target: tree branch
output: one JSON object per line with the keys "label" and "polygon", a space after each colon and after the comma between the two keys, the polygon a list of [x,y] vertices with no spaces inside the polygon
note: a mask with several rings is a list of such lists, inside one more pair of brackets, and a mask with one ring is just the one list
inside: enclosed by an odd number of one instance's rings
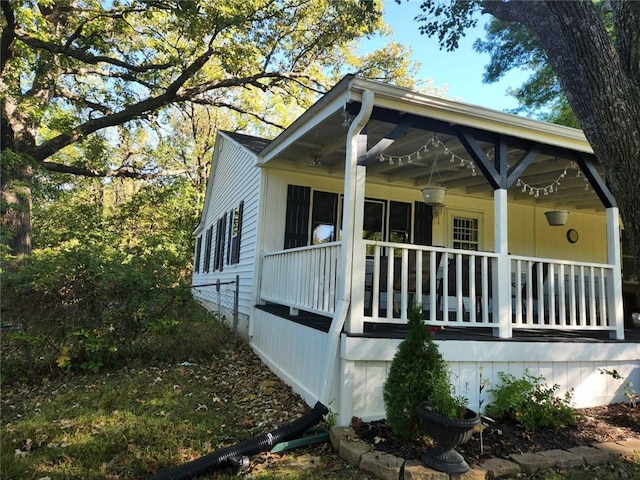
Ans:
{"label": "tree branch", "polygon": [[108,177],[113,178],[119,177],[122,178],[128,178],[144,180],[150,180],[163,177],[172,177],[192,173],[192,169],[188,169],[166,170],[154,172],[145,172],[130,166],[122,166],[117,169],[106,169],[100,170],[61,164],[53,162],[41,162],[40,165],[47,170],[53,172],[76,175],[80,176],[98,178]]}
{"label": "tree branch", "polygon": [[16,32],[16,38],[32,48],[45,50],[51,53],[70,57],[85,63],[91,64],[106,63],[129,70],[130,71],[140,73],[145,73],[152,70],[165,70],[174,66],[174,63],[139,65],[133,65],[118,59],[102,55],[98,56],[88,54],[80,50],[69,48],[39,39],[31,37],[18,30]]}
{"label": "tree branch", "polygon": [[198,71],[202,68],[213,51],[208,50],[191,65],[160,95],[143,100],[118,112],[95,119],[90,120],[76,127],[69,133],[61,134],[44,142],[27,153],[38,161],[43,161],[61,149],[101,129],[122,124],[134,119],[141,117],[145,114],[176,101],[188,101],[200,94],[210,90],[224,88],[237,87],[255,83],[258,79],[267,78],[281,78],[285,79],[306,77],[306,75],[293,72],[267,72],[247,77],[230,78],[217,82],[206,82],[200,85],[180,90],[181,86]]}
{"label": "tree branch", "polygon": [[244,115],[249,115],[263,123],[284,130],[285,126],[271,121],[267,118],[259,114],[238,107],[229,103],[206,99],[199,98],[195,98],[190,101],[196,104],[214,106],[220,108],[226,108],[235,111]]}
{"label": "tree branch", "polygon": [[61,97],[65,98],[71,102],[100,112],[104,115],[108,115],[114,113],[109,107],[90,101],[86,98],[79,97],[72,92],[67,89],[62,88],[58,88],[58,92]]}
{"label": "tree branch", "polygon": [[617,33],[616,37],[618,53],[620,57],[622,67],[627,74],[634,80],[636,84],[640,85],[640,2],[634,1],[621,1],[617,0],[611,2],[612,10]]}
{"label": "tree branch", "polygon": [[178,100],[189,100],[199,94],[212,90],[222,88],[226,88],[253,85],[263,90],[264,86],[257,84],[258,80],[270,79],[280,79],[293,80],[302,78],[311,80],[310,75],[296,72],[263,72],[252,76],[231,78],[218,81],[205,82],[195,86],[183,89],[178,97]]}
{"label": "tree branch", "polygon": [[1,8],[6,21],[6,24],[2,31],[1,37],[0,54],[0,72],[3,71],[6,64],[12,57],[12,45],[16,35],[15,32],[15,17],[13,9],[10,2],[0,2]]}
{"label": "tree branch", "polygon": [[92,74],[107,78],[117,78],[129,82],[136,83],[150,90],[156,89],[158,86],[140,79],[133,75],[124,73],[116,73],[97,68],[79,67],[81,68],[71,68],[64,70],[63,74],[72,75],[85,75]]}

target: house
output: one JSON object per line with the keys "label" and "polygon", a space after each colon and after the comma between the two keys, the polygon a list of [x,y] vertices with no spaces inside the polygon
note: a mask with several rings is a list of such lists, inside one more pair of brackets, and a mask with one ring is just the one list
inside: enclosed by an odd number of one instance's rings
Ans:
{"label": "house", "polygon": [[[458,393],[468,396],[471,407],[479,403],[480,371],[495,386],[500,371],[520,377],[527,371],[561,387],[559,393],[573,389],[575,406],[584,407],[624,400],[624,383],[601,373],[600,368],[615,369],[627,380],[640,385],[640,334],[624,326],[619,211],[582,131],[523,118],[348,75],[273,141],[234,133],[218,133],[203,213],[197,230],[193,280],[193,295],[214,311],[220,294],[212,284],[238,278],[240,330],[263,361],[310,404],[319,400],[338,414],[338,424],[348,424],[353,415],[368,420],[385,417],[382,388],[391,361],[405,332],[407,309],[413,302],[421,303],[427,324],[445,327],[435,334],[442,352],[450,364]],[[545,212],[568,210],[566,222],[550,226]]]}

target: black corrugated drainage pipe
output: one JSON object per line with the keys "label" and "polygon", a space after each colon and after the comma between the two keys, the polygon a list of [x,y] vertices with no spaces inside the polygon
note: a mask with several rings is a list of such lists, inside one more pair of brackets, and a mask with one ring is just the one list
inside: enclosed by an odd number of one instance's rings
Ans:
{"label": "black corrugated drainage pipe", "polygon": [[327,407],[318,401],[312,410],[290,424],[260,436],[245,440],[235,445],[218,450],[190,462],[163,470],[154,475],[150,480],[187,480],[197,476],[205,475],[223,467],[231,466],[231,460],[269,450],[276,444],[296,438],[318,423],[328,412]]}

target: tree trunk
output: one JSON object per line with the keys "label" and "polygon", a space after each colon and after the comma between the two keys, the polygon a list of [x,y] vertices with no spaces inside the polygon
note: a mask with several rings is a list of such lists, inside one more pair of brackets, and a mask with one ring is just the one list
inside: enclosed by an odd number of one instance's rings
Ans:
{"label": "tree trunk", "polygon": [[[631,51],[624,52],[625,42],[618,41],[618,50],[612,42],[599,15],[590,1],[573,2],[557,1],[497,2],[483,2],[486,11],[503,20],[521,22],[536,34],[583,130],[605,172],[607,182],[618,203],[624,226],[636,265],[636,272],[640,272],[640,175],[640,82],[637,76],[638,68],[629,68],[628,57],[635,58],[635,45],[631,42]],[[625,31],[617,30],[617,38],[634,39],[638,33],[634,30]],[[638,28],[636,17],[635,22],[625,22],[629,29]]]}
{"label": "tree trunk", "polygon": [[9,253],[15,256],[19,262],[31,253],[31,222],[32,200],[33,170],[30,164],[17,161],[15,162],[9,161],[10,165],[3,165],[3,181],[1,190],[2,212],[2,227],[4,240],[9,249]]}

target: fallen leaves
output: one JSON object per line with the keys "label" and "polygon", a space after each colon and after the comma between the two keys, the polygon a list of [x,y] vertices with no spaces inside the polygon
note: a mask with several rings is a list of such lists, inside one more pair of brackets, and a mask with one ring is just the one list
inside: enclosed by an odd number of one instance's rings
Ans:
{"label": "fallen leaves", "polygon": [[[251,350],[247,344],[230,345],[208,361],[157,364],[92,375],[73,374],[51,378],[42,385],[14,385],[3,388],[2,405],[2,433],[15,455],[16,469],[31,463],[56,478],[61,468],[71,468],[77,471],[100,472],[101,478],[122,478],[122,472],[135,472],[141,478],[160,466],[186,461],[284,426],[306,413],[309,408],[304,401],[270,371]],[[294,457],[290,455],[265,453],[251,459],[251,470],[268,469]],[[306,465],[315,466],[318,460],[312,458],[300,460]]]}

